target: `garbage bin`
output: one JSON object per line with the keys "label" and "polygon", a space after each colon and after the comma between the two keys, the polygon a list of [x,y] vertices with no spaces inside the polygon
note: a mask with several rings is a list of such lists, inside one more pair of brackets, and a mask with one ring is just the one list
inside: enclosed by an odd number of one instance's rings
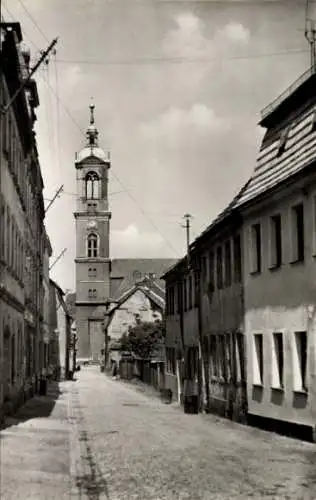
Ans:
{"label": "garbage bin", "polygon": [[44,396],[45,395],[47,394],[47,380],[46,378],[42,378],[40,379],[39,388],[39,394]]}

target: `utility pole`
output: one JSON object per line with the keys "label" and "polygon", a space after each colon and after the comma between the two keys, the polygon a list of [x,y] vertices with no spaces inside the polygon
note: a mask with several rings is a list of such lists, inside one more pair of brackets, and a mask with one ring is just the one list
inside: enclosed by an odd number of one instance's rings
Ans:
{"label": "utility pole", "polygon": [[42,54],[39,60],[31,70],[26,79],[22,81],[21,85],[19,87],[13,95],[7,104],[1,108],[1,115],[5,115],[8,110],[12,105],[22,90],[23,90],[30,80],[35,72],[46,58],[56,44],[58,40],[58,37],[53,40],[49,46]]}
{"label": "utility pole", "polygon": [[316,21],[316,5],[315,0],[306,0],[305,26],[305,37],[310,45],[311,55],[311,66],[314,71],[316,70],[316,31],[315,27]]}
{"label": "utility pole", "polygon": [[49,271],[51,271],[51,270],[54,266],[60,259],[65,253],[67,250],[67,248],[64,248],[63,250],[55,260],[51,266],[49,267]]}
{"label": "utility pole", "polygon": [[191,215],[188,213],[183,216],[183,217],[185,220],[185,225],[182,225],[182,227],[186,229],[186,247],[187,253],[188,271],[190,268],[190,235],[191,223],[192,215]]}
{"label": "utility pole", "polygon": [[63,191],[64,187],[65,186],[61,185],[56,192],[53,198],[49,203],[46,209],[45,210],[45,214],[46,214],[51,205],[54,203],[55,199],[59,197],[61,192]]}

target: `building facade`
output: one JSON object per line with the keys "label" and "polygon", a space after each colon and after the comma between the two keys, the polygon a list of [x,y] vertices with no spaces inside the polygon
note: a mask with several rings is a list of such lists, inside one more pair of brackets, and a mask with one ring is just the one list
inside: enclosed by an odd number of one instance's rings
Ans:
{"label": "building facade", "polygon": [[[316,148],[316,99],[315,92],[316,74],[313,68],[303,75],[281,96],[263,111],[260,125],[266,129],[255,168],[249,180],[229,206],[190,246],[189,254],[165,274],[167,293],[167,326],[166,343],[175,350],[182,339],[182,357],[184,364],[184,378],[188,377],[186,369],[199,358],[203,368],[199,383],[208,408],[238,420],[244,420],[245,414],[250,422],[267,425],[275,430],[301,432],[315,440],[316,315],[315,263],[316,249],[316,179],[315,170]],[[186,359],[185,353],[192,346],[196,351],[193,362]]]}
{"label": "building facade", "polygon": [[43,287],[44,291],[43,308],[43,373],[46,374],[47,372],[49,357],[49,351],[51,330],[50,323],[50,288],[49,265],[49,261],[52,254],[52,249],[50,241],[46,231],[44,233],[44,243],[43,266]]}
{"label": "building facade", "polygon": [[242,232],[241,219],[232,211],[238,197],[232,203],[190,246],[190,254],[165,274],[167,299],[166,317],[166,347],[172,358],[167,374],[167,380],[170,389],[174,391],[177,385],[177,396],[180,401],[184,401],[186,381],[195,382],[200,400],[200,408],[227,416],[236,420],[243,420],[247,408],[246,395],[246,359],[244,329],[244,307],[242,277]]}
{"label": "building facade", "polygon": [[0,152],[1,158],[0,191],[0,338],[1,372],[1,393],[0,406],[16,404],[29,394],[36,390],[41,368],[40,354],[42,342],[43,296],[42,272],[43,268],[43,249],[42,245],[44,226],[43,182],[39,163],[34,126],[36,118],[35,109],[39,103],[36,84],[31,78],[10,106],[9,101],[23,80],[28,77],[30,56],[29,52],[21,49],[22,36],[20,23],[1,23],[1,33],[0,100],[2,110],[7,106],[1,115],[1,136]]}
{"label": "building facade", "polygon": [[247,340],[248,365],[247,374],[248,412],[251,419],[273,426],[305,428],[307,435],[315,434],[316,391],[315,381],[316,373],[316,325],[315,321],[316,303],[316,245],[316,180],[315,171],[316,149],[316,100],[315,91],[316,73],[312,70],[304,74],[294,86],[263,111],[260,125],[266,129],[253,175],[247,188],[238,202],[243,218],[244,246],[245,250],[244,267],[245,299],[245,332]]}
{"label": "building facade", "polygon": [[49,367],[49,373],[53,375],[55,379],[64,378],[68,378],[69,371],[71,368],[70,349],[71,351],[71,331],[72,319],[70,315],[64,299],[65,294],[58,284],[51,279],[50,280],[50,294],[49,299],[50,323],[50,332],[49,355],[48,363]]}
{"label": "building facade", "polygon": [[96,362],[100,360],[101,351],[104,346],[104,315],[106,311],[106,305],[110,296],[110,274],[109,235],[111,214],[109,210],[108,199],[108,171],[110,167],[109,154],[98,148],[98,132],[94,124],[94,106],[90,105],[90,124],[87,131],[87,142],[85,148],[76,155],[77,193],[77,206],[75,214],[76,230],[76,329],[78,337],[78,359],[91,359]]}

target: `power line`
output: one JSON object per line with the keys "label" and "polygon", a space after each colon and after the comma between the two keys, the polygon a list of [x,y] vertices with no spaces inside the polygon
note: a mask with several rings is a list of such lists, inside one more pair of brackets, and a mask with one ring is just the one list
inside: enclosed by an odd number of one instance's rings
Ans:
{"label": "power line", "polygon": [[47,42],[49,42],[49,40],[45,33],[43,31],[38,24],[27,8],[25,6],[22,0],[18,0],[23,9],[31,20],[32,20],[33,24],[37,27],[38,31],[40,32]]}
{"label": "power line", "polygon": [[[121,186],[123,190],[137,206],[143,215],[154,228],[161,236],[168,245],[177,256],[178,254],[177,250],[173,246],[166,238],[157,226],[147,214],[137,201],[132,195],[114,171],[112,171],[112,175]],[[81,133],[84,137],[85,134],[81,127],[73,117],[71,113],[67,107],[62,101],[59,96],[57,96],[52,86],[47,82],[46,83],[62,106],[65,111],[71,120]]]}
{"label": "power line", "polygon": [[291,49],[287,49],[282,51],[278,51],[266,53],[261,53],[242,56],[212,57],[197,57],[193,58],[187,57],[148,57],[122,60],[116,59],[105,61],[107,60],[90,60],[60,59],[56,59],[56,62],[62,64],[72,64],[95,65],[111,66],[112,65],[141,65],[163,63],[181,64],[184,63],[194,63],[220,62],[234,60],[247,60],[286,55],[293,55],[307,53],[308,49],[298,48]]}

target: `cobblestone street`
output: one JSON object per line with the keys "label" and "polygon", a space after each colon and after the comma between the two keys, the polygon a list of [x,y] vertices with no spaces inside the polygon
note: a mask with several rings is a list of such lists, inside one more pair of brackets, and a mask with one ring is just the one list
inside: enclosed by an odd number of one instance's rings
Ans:
{"label": "cobblestone street", "polygon": [[24,498],[41,499],[78,498],[117,500],[138,499],[216,499],[247,498],[316,499],[315,445],[241,426],[212,416],[185,415],[175,404],[165,406],[159,399],[140,391],[137,387],[107,378],[95,368],[84,368],[77,376],[77,381],[60,383],[59,388],[51,387],[48,396],[35,398],[27,403],[16,418],[7,420],[6,427],[1,433],[1,500]]}

